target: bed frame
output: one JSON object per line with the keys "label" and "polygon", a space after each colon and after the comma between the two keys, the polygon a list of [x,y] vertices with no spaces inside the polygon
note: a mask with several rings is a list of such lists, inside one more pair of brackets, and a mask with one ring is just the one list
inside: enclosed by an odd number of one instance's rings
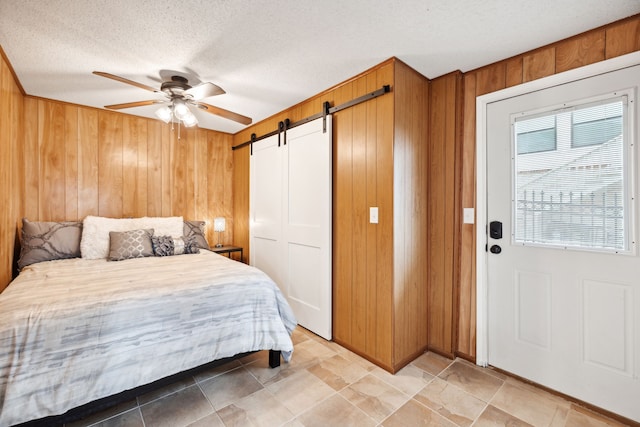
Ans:
{"label": "bed frame", "polygon": [[[66,423],[77,421],[87,417],[93,414],[136,398],[136,397],[171,384],[179,380],[196,374],[203,371],[223,365],[231,361],[242,358],[256,352],[248,352],[213,361],[203,365],[162,378],[154,382],[121,392],[117,394],[96,400],[72,409],[63,414],[52,416],[30,421],[20,424],[14,427],[45,427],[62,426]],[[277,350],[269,350],[268,362],[270,368],[275,368],[280,366],[281,356],[281,351]]]}

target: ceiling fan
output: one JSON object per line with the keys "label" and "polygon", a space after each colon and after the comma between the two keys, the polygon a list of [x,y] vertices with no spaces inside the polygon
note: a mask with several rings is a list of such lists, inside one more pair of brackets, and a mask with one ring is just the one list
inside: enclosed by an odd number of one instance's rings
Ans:
{"label": "ceiling fan", "polygon": [[94,70],[93,74],[111,79],[156,93],[164,95],[165,99],[157,99],[109,105],[104,108],[116,110],[158,104],[165,104],[155,113],[159,118],[167,123],[175,119],[188,127],[197,124],[197,120],[188,106],[194,106],[209,113],[246,125],[252,124],[252,119],[234,112],[202,102],[201,100],[205,98],[226,93],[221,87],[209,82],[200,82],[193,76],[175,71],[163,70],[159,73],[162,79],[159,89],[109,73]]}

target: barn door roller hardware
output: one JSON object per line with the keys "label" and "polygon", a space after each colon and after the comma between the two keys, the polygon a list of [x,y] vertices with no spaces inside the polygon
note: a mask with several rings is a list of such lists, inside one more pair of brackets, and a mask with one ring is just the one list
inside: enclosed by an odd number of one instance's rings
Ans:
{"label": "barn door roller hardware", "polygon": [[321,112],[292,123],[288,118],[278,123],[278,129],[258,137],[254,134],[251,135],[251,140],[232,147],[232,151],[241,148],[247,145],[251,145],[251,154],[253,154],[253,144],[261,140],[277,134],[278,136],[278,147],[281,143],[281,133],[283,144],[286,145],[286,131],[303,124],[323,117],[323,132],[326,132],[326,119],[327,115],[340,111],[385,94],[391,91],[390,85],[384,85],[382,88],[359,97],[334,107],[331,107],[329,102],[325,101]]}

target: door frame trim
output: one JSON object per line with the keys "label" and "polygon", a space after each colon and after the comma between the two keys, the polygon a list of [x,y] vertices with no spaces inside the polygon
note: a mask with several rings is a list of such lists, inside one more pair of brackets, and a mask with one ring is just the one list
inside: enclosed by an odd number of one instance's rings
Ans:
{"label": "door frame trim", "polygon": [[487,175],[486,164],[487,106],[492,103],[533,92],[633,66],[640,65],[640,50],[632,53],[553,75],[477,97],[476,104],[476,272],[476,365],[487,366],[489,361],[488,334],[488,272],[487,268],[488,256],[486,249],[487,241]]}

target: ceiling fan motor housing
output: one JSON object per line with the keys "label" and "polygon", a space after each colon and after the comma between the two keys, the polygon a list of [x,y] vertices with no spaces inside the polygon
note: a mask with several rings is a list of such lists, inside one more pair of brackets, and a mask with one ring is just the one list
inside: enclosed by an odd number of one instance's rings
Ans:
{"label": "ceiling fan motor housing", "polygon": [[192,87],[188,84],[188,80],[184,77],[175,75],[172,76],[170,81],[166,81],[161,84],[161,91],[162,91],[171,96],[178,95],[182,95],[183,92],[191,88]]}

